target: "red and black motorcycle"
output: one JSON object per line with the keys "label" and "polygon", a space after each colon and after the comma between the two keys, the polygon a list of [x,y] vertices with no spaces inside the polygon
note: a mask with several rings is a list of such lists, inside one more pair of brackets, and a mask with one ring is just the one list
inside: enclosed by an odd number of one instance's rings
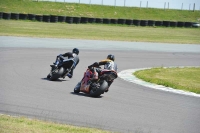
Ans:
{"label": "red and black motorcycle", "polygon": [[88,94],[93,97],[98,97],[105,92],[108,88],[108,82],[111,81],[112,81],[118,77],[118,76],[117,72],[113,70],[101,69],[102,70],[98,73],[96,70],[100,68],[98,68],[94,67],[90,69],[88,68],[84,74],[84,76],[82,80],[76,85],[74,89],[74,93],[77,93],[82,92]]}

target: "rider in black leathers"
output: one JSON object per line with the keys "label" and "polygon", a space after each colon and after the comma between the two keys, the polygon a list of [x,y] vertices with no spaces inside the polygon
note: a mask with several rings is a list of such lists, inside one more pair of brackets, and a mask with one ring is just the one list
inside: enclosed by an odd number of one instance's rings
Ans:
{"label": "rider in black leathers", "polygon": [[[99,62],[96,62],[89,66],[87,67],[90,69],[93,67],[99,67],[100,65],[104,65],[104,69],[113,70],[117,72],[117,64],[113,61],[115,60],[115,56],[111,54],[110,54],[106,57],[108,58]],[[108,92],[110,86],[113,82],[114,81],[109,81],[108,83],[108,87],[105,92]],[[101,69],[100,68],[96,68],[96,71],[100,74],[101,73]]]}
{"label": "rider in black leathers", "polygon": [[73,52],[69,52],[62,54],[58,55],[54,64],[56,67],[59,63],[58,57],[63,56],[64,57],[73,58],[76,63],[75,67],[73,67],[69,73],[66,75],[70,78],[72,78],[73,74],[73,71],[79,62],[79,58],[78,53],[79,55],[79,49],[77,48],[75,48],[71,51]]}

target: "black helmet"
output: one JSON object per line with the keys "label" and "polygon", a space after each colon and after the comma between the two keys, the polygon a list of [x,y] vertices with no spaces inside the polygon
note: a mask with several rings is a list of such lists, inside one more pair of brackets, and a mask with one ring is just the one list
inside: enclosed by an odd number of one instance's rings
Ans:
{"label": "black helmet", "polygon": [[78,55],[79,54],[79,50],[76,48],[74,48],[72,52],[77,54]]}
{"label": "black helmet", "polygon": [[107,59],[109,59],[113,61],[115,60],[115,56],[111,54],[110,53],[107,57]]}

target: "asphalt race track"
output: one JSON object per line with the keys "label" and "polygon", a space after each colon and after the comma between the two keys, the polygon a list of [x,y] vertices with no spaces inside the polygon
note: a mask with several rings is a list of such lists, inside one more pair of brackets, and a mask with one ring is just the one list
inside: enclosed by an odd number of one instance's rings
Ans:
{"label": "asphalt race track", "polygon": [[[121,78],[116,79],[112,85],[109,92],[104,94],[98,98],[92,98],[85,94],[81,93],[77,95],[73,93],[73,87],[80,81],[87,66],[96,61],[104,59],[107,55],[111,53],[115,55],[118,66],[118,72],[128,69],[152,67],[185,66],[200,66],[200,45],[163,44],[143,43],[136,43],[104,41],[74,40],[66,39],[43,39],[37,38],[7,37],[1,36],[0,40],[0,112],[2,114],[7,114],[15,116],[24,116],[44,120],[87,127],[93,127],[117,132],[128,133],[128,132],[135,133],[199,133],[200,129],[200,98],[156,90],[122,80]],[[71,51],[74,46],[80,48],[80,62],[74,72],[74,77],[71,79],[67,78],[56,81],[50,81],[45,78],[50,71],[50,66],[55,60],[56,55],[66,52]]]}

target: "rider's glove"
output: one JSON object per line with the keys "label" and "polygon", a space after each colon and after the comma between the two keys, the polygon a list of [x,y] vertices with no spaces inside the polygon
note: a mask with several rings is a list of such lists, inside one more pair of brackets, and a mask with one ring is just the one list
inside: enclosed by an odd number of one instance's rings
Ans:
{"label": "rider's glove", "polygon": [[94,67],[98,67],[99,65],[98,61],[97,63],[96,61],[93,65]]}
{"label": "rider's glove", "polygon": [[93,68],[92,67],[92,65],[88,66],[89,69]]}

